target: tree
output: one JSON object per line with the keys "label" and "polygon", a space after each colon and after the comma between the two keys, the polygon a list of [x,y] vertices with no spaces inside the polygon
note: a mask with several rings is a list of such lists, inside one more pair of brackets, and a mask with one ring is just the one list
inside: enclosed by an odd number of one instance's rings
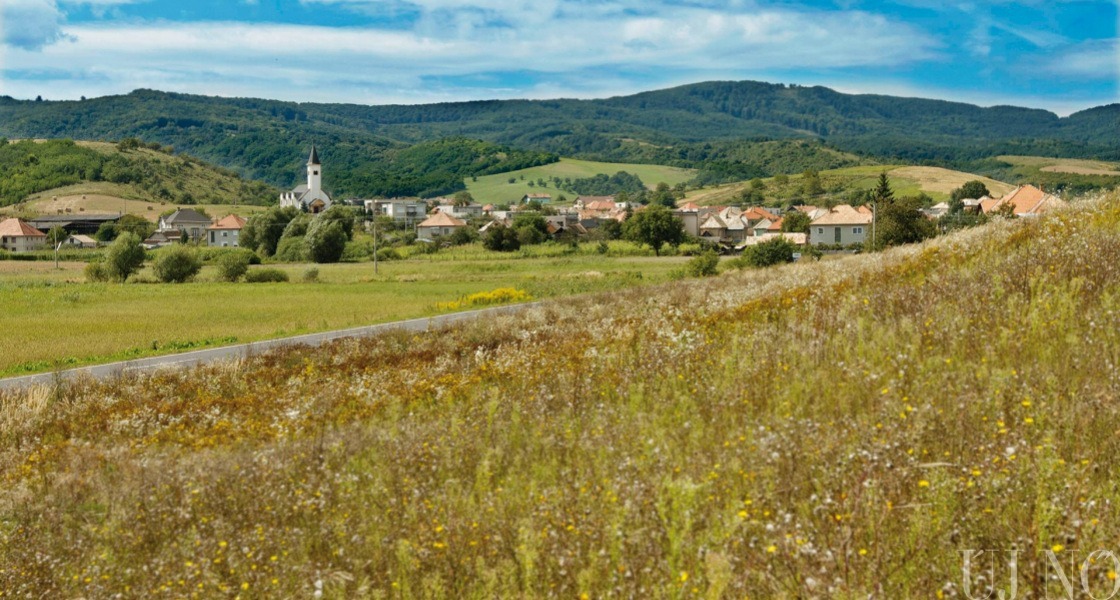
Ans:
{"label": "tree", "polygon": [[748,247],[744,251],[742,256],[743,262],[752,267],[765,267],[777,264],[793,262],[797,246],[783,237],[776,237]]}
{"label": "tree", "polygon": [[225,254],[219,258],[218,262],[219,278],[224,281],[235,282],[247,272],[251,260],[248,252],[231,252]]}
{"label": "tree", "polygon": [[782,232],[808,233],[811,222],[809,215],[799,210],[795,209],[786,213],[782,218],[781,229]]}
{"label": "tree", "polygon": [[453,205],[457,207],[469,206],[474,200],[470,192],[464,190],[455,193],[453,197]]}
{"label": "tree", "polygon": [[895,245],[919,242],[936,234],[936,225],[921,212],[922,202],[920,198],[906,197],[880,203],[877,208],[874,238],[868,238],[868,245],[871,250],[878,250]]}
{"label": "tree", "polygon": [[145,251],[141,244],[141,240],[136,234],[129,232],[124,232],[107,248],[105,259],[105,272],[109,279],[117,281],[124,281],[141,267],[145,258]]}
{"label": "tree", "polygon": [[802,192],[807,196],[813,197],[823,194],[824,190],[820,181],[819,174],[816,170],[808,169],[802,173]]}
{"label": "tree", "polygon": [[499,223],[490,227],[483,236],[482,241],[484,247],[492,251],[507,252],[519,250],[521,245],[518,233],[515,229],[503,225]]}
{"label": "tree", "polygon": [[133,233],[142,240],[146,239],[154,233],[156,228],[155,224],[137,215],[127,214],[121,217],[114,226],[116,231],[114,238],[122,233],[127,232]]}
{"label": "tree", "polygon": [[195,249],[180,245],[176,245],[160,250],[153,263],[153,273],[161,281],[167,283],[182,283],[191,279],[200,271],[202,264]]}
{"label": "tree", "polygon": [[951,191],[949,200],[978,199],[984,196],[990,196],[990,192],[982,180],[973,180],[967,182],[960,187]]}
{"label": "tree", "polygon": [[341,226],[348,240],[353,239],[353,230],[356,216],[354,210],[348,207],[339,205],[335,205],[315,217],[316,220],[325,221],[337,221]]}
{"label": "tree", "polygon": [[628,240],[651,246],[658,256],[662,247],[666,244],[677,245],[683,241],[685,236],[683,222],[672,214],[668,208],[654,203],[641,211],[636,213],[624,223],[622,227],[623,237]]}
{"label": "tree", "polygon": [[344,251],[348,240],[342,225],[338,220],[315,219],[308,228],[306,240],[309,256],[315,263],[334,263],[339,261]]}
{"label": "tree", "polygon": [[686,270],[691,277],[704,277],[716,275],[718,271],[719,257],[717,253],[713,250],[709,249],[689,260],[686,266]]}
{"label": "tree", "polygon": [[468,225],[468,226],[458,228],[447,237],[448,242],[452,245],[456,246],[469,244],[480,239],[477,230],[473,227]]}
{"label": "tree", "polygon": [[873,190],[871,196],[871,200],[879,205],[880,210],[883,203],[889,203],[893,201],[893,191],[890,185],[887,173],[884,171],[880,173],[876,186]]}
{"label": "tree", "polygon": [[69,235],[61,226],[55,226],[50,229],[47,235],[47,239],[50,244],[52,249],[58,247],[59,244],[67,239]]}
{"label": "tree", "polygon": [[274,207],[268,210],[250,217],[242,231],[239,238],[241,246],[258,252],[263,256],[270,256],[275,254],[280,240],[288,224],[300,214],[299,210],[292,207],[281,208]]}

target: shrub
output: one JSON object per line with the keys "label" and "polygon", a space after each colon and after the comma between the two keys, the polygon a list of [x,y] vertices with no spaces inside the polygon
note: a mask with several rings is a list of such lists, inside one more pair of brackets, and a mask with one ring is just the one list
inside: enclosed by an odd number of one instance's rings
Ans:
{"label": "shrub", "polygon": [[402,259],[402,254],[394,248],[382,248],[377,251],[377,259],[381,261],[389,261]]}
{"label": "shrub", "polygon": [[457,301],[438,303],[437,308],[441,310],[456,310],[473,307],[527,301],[532,300],[532,296],[523,290],[508,287],[499,288],[486,292],[480,292],[465,296]]}
{"label": "shrub", "polygon": [[87,264],[84,270],[84,273],[88,281],[93,282],[102,282],[110,280],[110,275],[105,263],[99,261],[97,262],[92,262]]}
{"label": "shrub", "polygon": [[793,243],[781,237],[774,238],[748,247],[743,252],[743,262],[746,266],[759,267],[767,267],[775,264],[793,262],[797,246]]}
{"label": "shrub", "polygon": [[373,254],[373,242],[369,239],[363,240],[353,240],[346,243],[341,258],[342,261],[348,261],[355,262],[371,258]]}
{"label": "shrub", "polygon": [[718,271],[719,257],[717,253],[713,250],[706,250],[697,256],[689,260],[686,266],[686,272],[693,277],[703,277],[716,275]]}
{"label": "shrub", "polygon": [[313,267],[304,271],[302,277],[302,281],[306,283],[314,283],[319,281],[319,269]]}
{"label": "shrub", "polygon": [[518,232],[513,229],[500,224],[496,224],[488,229],[482,240],[484,247],[491,251],[510,252],[520,249],[521,245]]}
{"label": "shrub", "polygon": [[245,275],[245,282],[250,283],[289,282],[289,277],[287,273],[278,269],[272,268],[265,268],[263,269],[257,269],[249,270]]}
{"label": "shrub", "polygon": [[115,241],[109,246],[106,252],[105,267],[108,278],[117,281],[124,281],[141,267],[145,259],[145,251],[141,244],[141,239],[135,233],[126,232],[119,235]]}
{"label": "shrub", "polygon": [[278,261],[287,262],[302,262],[307,260],[307,246],[304,237],[286,237],[282,239],[277,247],[273,258]]}
{"label": "shrub", "polygon": [[190,248],[178,244],[160,251],[153,262],[153,273],[158,280],[167,283],[182,283],[191,279],[200,271],[202,264],[196,253]]}
{"label": "shrub", "polygon": [[219,257],[218,262],[219,278],[224,281],[235,282],[247,273],[250,262],[250,257],[249,253],[229,253]]}

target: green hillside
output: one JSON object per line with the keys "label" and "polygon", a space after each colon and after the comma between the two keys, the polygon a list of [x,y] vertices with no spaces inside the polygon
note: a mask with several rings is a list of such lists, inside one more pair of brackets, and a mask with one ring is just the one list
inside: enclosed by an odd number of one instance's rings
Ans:
{"label": "green hillside", "polygon": [[[644,164],[606,163],[569,159],[562,159],[557,163],[495,175],[485,176],[466,181],[467,189],[477,201],[485,203],[506,204],[515,202],[529,193],[549,193],[556,199],[561,193],[573,202],[578,194],[570,191],[558,190],[551,178],[570,179],[589,178],[599,174],[611,175],[623,171],[636,175],[651,189],[662,182],[672,185],[688,182],[696,176],[693,170]],[[544,181],[545,187],[538,185],[538,181]]]}
{"label": "green hillside", "polygon": [[[72,102],[32,102],[0,97],[0,136],[116,140],[131,136],[166,145],[283,188],[296,183],[309,144],[317,143],[332,168],[325,173],[325,184],[341,196],[428,195],[462,189],[462,179],[546,164],[560,156],[612,162],[657,164],[696,169],[702,183],[717,183],[812,169],[823,170],[874,162],[933,165],[978,172],[999,178],[999,165],[988,162],[1001,154],[1120,160],[1120,144],[1113,133],[1120,128],[1120,104],[1094,108],[1061,118],[1047,111],[1003,106],[987,108],[946,101],[839,93],[829,89],[744,81],[703,83],[601,100],[488,101],[399,106],[299,103],[254,99],[231,99],[139,90],[130,94]],[[1056,175],[1054,185],[1078,183],[1074,178]]]}
{"label": "green hillside", "polygon": [[205,204],[273,204],[280,190],[259,182],[246,181],[233,172],[184,155],[173,155],[157,145],[150,147],[134,144],[114,144],[63,140],[10,142],[0,139],[0,198],[0,206],[12,205],[47,195],[53,190],[64,189],[63,195],[94,194],[136,200],[182,205]]}
{"label": "green hillside", "polygon": [[[948,597],[962,586],[962,555],[981,548],[1015,553],[1020,588],[1035,597],[1064,597],[1050,554],[1069,579],[1106,595],[1115,577],[1111,562],[1086,558],[1120,539],[1116,514],[1120,417],[1120,199],[1115,195],[1035,219],[1005,220],[898,249],[611,292],[423,334],[405,332],[270,353],[227,364],[0,394],[0,588],[20,597],[89,597],[174,595],[279,597],[494,598],[880,598]],[[976,591],[992,582],[987,556],[967,584]]]}

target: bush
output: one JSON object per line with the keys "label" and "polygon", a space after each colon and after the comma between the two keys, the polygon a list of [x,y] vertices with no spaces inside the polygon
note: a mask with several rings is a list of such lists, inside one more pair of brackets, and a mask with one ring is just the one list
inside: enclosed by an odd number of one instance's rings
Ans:
{"label": "bush", "polygon": [[305,238],[301,237],[286,237],[282,239],[277,247],[273,258],[278,261],[285,262],[303,262],[307,260],[308,253]]}
{"label": "bush", "polygon": [[175,245],[161,251],[156,257],[153,264],[153,273],[158,280],[167,283],[183,283],[193,278],[200,271],[202,263],[195,252],[190,248],[180,245]]}
{"label": "bush", "polygon": [[341,261],[354,262],[361,261],[372,257],[373,253],[373,242],[368,238],[363,240],[354,240],[347,242],[341,257]]}
{"label": "bush", "polygon": [[703,277],[716,275],[718,271],[719,257],[717,253],[713,250],[706,250],[697,256],[689,260],[686,266],[686,272],[693,277]]}
{"label": "bush", "polygon": [[108,278],[117,281],[124,281],[141,267],[146,257],[145,251],[141,244],[141,239],[135,233],[126,232],[119,235],[115,241],[109,246],[106,252],[105,267]]}
{"label": "bush", "polygon": [[501,224],[494,224],[484,235],[482,241],[485,248],[492,251],[511,252],[520,249],[521,245],[518,232]]}
{"label": "bush", "polygon": [[314,283],[319,281],[319,269],[313,267],[304,271],[302,277],[302,281],[306,283]]}
{"label": "bush", "polygon": [[97,262],[92,262],[87,264],[84,270],[85,275],[88,281],[93,282],[102,282],[110,280],[110,275],[105,263],[99,261]]}
{"label": "bush", "polygon": [[219,257],[218,262],[219,278],[224,281],[235,282],[247,273],[250,262],[250,258],[249,253],[229,253]]}
{"label": "bush", "polygon": [[743,262],[746,266],[759,267],[766,267],[776,264],[793,262],[797,246],[793,243],[781,237],[774,238],[748,247],[743,252]]}
{"label": "bush", "polygon": [[278,269],[272,268],[265,268],[263,269],[257,269],[249,270],[245,275],[245,282],[250,283],[289,282],[289,277],[287,273]]}
{"label": "bush", "polygon": [[379,261],[389,261],[402,259],[400,252],[393,248],[383,248],[378,250],[376,256]]}

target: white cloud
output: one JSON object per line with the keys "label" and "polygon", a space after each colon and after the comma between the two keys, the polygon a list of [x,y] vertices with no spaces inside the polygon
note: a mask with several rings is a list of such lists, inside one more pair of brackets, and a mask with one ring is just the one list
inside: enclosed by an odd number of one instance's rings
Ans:
{"label": "white cloud", "polygon": [[1045,62],[1042,68],[1047,72],[1061,77],[1080,78],[1089,78],[1114,81],[1120,78],[1120,39],[1086,41],[1070,48]]}
{"label": "white cloud", "polygon": [[0,27],[3,33],[3,44],[29,50],[36,50],[65,38],[61,26],[63,15],[53,0],[4,0],[0,10]]}

